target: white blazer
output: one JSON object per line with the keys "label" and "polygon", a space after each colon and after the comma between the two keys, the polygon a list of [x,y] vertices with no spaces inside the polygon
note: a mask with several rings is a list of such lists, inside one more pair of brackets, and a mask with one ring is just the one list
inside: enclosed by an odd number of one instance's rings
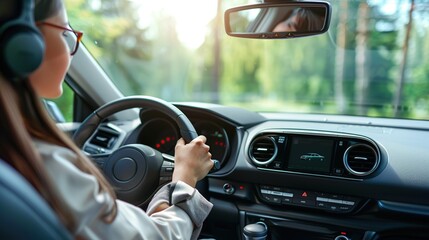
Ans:
{"label": "white blazer", "polygon": [[[163,187],[156,193],[148,207],[147,213],[137,207],[120,200],[113,200],[107,193],[99,193],[99,184],[94,176],[83,172],[75,166],[76,156],[71,150],[44,142],[35,139],[35,146],[39,151],[44,162],[49,176],[56,190],[73,215],[78,226],[74,235],[83,237],[87,239],[112,239],[116,240],[137,239],[197,239],[202,227],[202,223],[209,213],[213,205],[209,202],[195,189],[183,182],[176,182],[171,201],[172,205],[168,209],[150,215],[159,203],[169,201],[169,194],[170,184]],[[113,206],[113,201],[117,202],[118,214],[111,224],[104,223],[100,217]]]}

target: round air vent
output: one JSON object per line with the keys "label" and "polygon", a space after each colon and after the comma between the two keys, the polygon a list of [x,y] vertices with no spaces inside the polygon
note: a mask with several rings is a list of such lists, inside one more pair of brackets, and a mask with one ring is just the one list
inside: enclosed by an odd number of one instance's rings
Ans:
{"label": "round air vent", "polygon": [[249,151],[250,156],[252,161],[257,165],[266,165],[273,161],[275,159],[277,152],[277,146],[273,138],[266,136],[263,136],[256,138],[251,144]]}
{"label": "round air vent", "polygon": [[356,144],[351,146],[345,151],[343,161],[346,168],[351,174],[358,176],[367,176],[375,171],[379,164],[379,157],[377,151],[372,147],[366,144]]}

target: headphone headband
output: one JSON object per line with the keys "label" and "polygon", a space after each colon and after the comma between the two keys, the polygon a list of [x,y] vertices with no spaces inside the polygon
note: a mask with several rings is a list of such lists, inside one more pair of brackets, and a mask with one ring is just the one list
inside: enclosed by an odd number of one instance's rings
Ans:
{"label": "headphone headband", "polygon": [[34,17],[34,4],[33,0],[1,0],[0,6],[1,5],[9,6],[9,10],[13,10],[16,9],[19,13],[13,12],[10,17],[0,16],[0,19],[4,19],[7,20],[0,24],[0,71],[9,79],[14,81],[25,78],[39,67],[43,59],[45,48],[43,37],[35,24]]}

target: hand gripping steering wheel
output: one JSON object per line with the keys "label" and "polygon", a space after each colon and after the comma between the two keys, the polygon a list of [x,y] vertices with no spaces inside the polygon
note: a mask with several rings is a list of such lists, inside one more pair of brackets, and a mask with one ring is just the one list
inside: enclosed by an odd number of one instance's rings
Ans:
{"label": "hand gripping steering wheel", "polygon": [[[113,186],[119,198],[135,205],[141,205],[146,202],[159,186],[163,163],[166,162],[171,165],[174,158],[158,151],[148,146],[140,144],[129,144],[119,148],[108,156],[104,156],[102,169],[105,176]],[[158,110],[164,113],[174,120],[180,129],[180,133],[187,144],[199,135],[188,118],[176,107],[172,104],[163,100],[154,97],[144,96],[130,96],[113,101],[102,106],[96,110],[85,119],[75,133],[73,139],[79,148],[82,148],[87,139],[92,136],[103,120],[115,113],[132,108],[149,108]],[[220,166],[218,161],[214,160],[214,165],[213,169],[217,170]]]}

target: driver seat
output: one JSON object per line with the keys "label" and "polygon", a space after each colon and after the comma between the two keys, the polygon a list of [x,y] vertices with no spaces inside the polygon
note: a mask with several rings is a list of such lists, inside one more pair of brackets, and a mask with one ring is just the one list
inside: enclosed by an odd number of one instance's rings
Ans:
{"label": "driver seat", "polygon": [[20,175],[17,171],[0,158],[0,239],[73,239],[71,235],[47,203],[24,177]]}

